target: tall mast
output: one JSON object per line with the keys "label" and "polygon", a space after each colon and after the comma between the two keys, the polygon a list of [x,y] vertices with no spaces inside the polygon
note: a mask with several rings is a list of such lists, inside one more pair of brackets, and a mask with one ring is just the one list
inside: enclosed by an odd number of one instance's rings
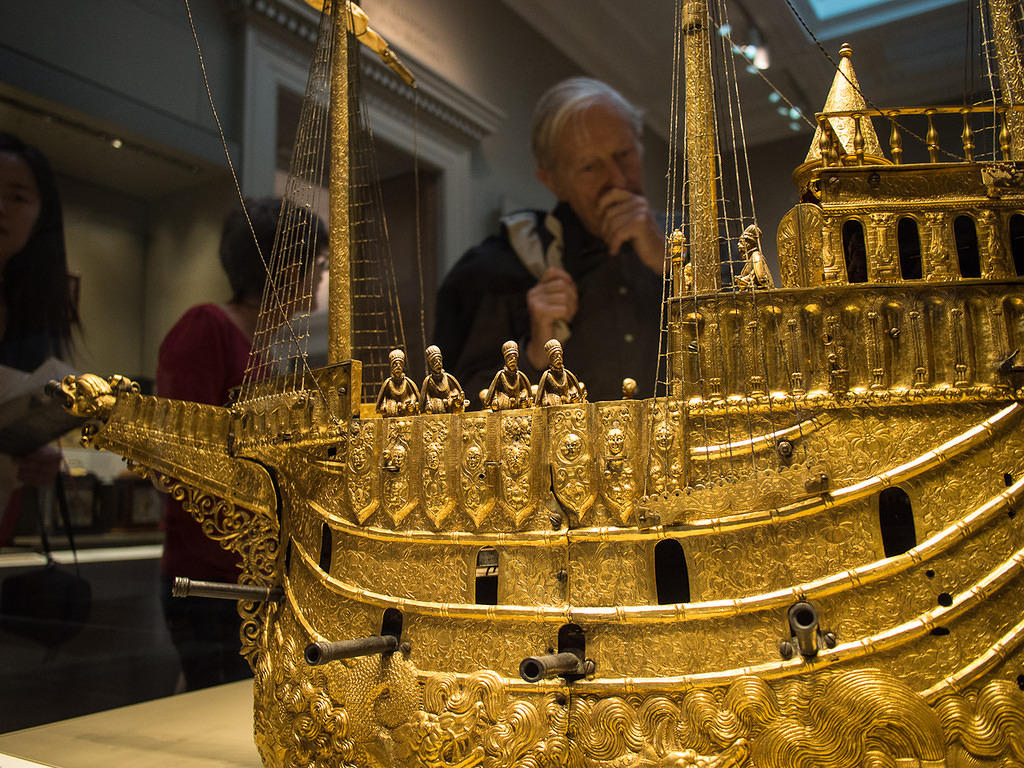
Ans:
{"label": "tall mast", "polygon": [[[1011,0],[988,0],[993,39],[995,44],[1003,102],[1008,106],[1017,106],[1024,105],[1024,67],[1022,67],[1022,49],[1015,12],[1016,3]],[[1019,161],[1024,160],[1024,113],[1010,110],[1006,114],[1007,125],[1010,135],[1012,160]]]}
{"label": "tall mast", "polygon": [[688,190],[690,255],[696,292],[713,292],[720,287],[721,273],[718,236],[716,189],[717,169],[714,112],[714,95],[711,70],[709,15],[707,0],[689,0],[685,4],[682,17],[685,76],[685,127],[686,183]]}
{"label": "tall mast", "polygon": [[331,116],[330,195],[328,347],[328,365],[342,362],[352,358],[351,335],[352,309],[350,279],[351,265],[349,199],[350,178],[349,147],[349,60],[347,4],[344,0],[332,0],[334,42],[332,60],[330,104]]}

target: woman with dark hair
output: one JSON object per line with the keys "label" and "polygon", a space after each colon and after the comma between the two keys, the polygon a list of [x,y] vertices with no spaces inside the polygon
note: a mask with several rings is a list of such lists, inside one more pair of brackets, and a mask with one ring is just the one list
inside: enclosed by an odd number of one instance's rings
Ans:
{"label": "woman with dark hair", "polygon": [[33,370],[51,356],[61,357],[70,351],[72,328],[78,321],[72,300],[67,265],[61,207],[54,177],[48,162],[39,150],[26,144],[11,134],[0,132],[0,281],[0,364],[28,371]]}
{"label": "woman with dark hair", "polygon": [[[200,304],[188,310],[171,330],[160,345],[156,383],[159,396],[215,405],[226,405],[230,391],[242,383],[257,322],[266,275],[264,260],[270,260],[282,204],[280,199],[247,200],[248,221],[240,209],[227,216],[220,241],[220,260],[231,286],[232,297],[226,304]],[[187,691],[243,678],[249,669],[238,653],[240,621],[234,601],[170,597],[173,578],[179,576],[208,581],[236,582],[239,574],[239,558],[205,536],[201,528],[179,503],[167,497],[164,509],[165,544],[161,567],[164,574],[163,603],[165,618],[180,658]],[[310,278],[314,296],[318,272],[307,263],[298,264]],[[316,220],[316,243],[327,244],[327,233],[322,223]]]}
{"label": "woman with dark hair", "polygon": [[[49,358],[64,356],[70,352],[72,329],[78,322],[71,296],[65,249],[61,206],[55,180],[48,161],[40,151],[8,133],[0,132],[0,365],[32,372]],[[10,535],[20,507],[14,495],[8,507],[7,493],[19,483],[39,487],[50,485],[56,476],[61,458],[59,451],[50,446],[44,446],[29,454],[0,462],[0,544]]]}

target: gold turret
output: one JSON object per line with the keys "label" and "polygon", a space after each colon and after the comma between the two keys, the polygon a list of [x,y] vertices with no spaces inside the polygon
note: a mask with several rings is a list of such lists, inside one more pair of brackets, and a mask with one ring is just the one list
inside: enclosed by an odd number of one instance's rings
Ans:
{"label": "gold turret", "polygon": [[[852,62],[853,48],[846,42],[839,51],[840,62],[824,105],[821,117],[803,164],[793,172],[794,181],[801,190],[805,188],[814,171],[823,165],[823,147],[838,143],[839,161],[847,157],[863,157],[862,164],[888,164],[867,112],[869,108],[861,91]],[[829,116],[834,112],[865,112],[864,116],[859,118],[848,116]],[[826,130],[830,135],[822,137]]]}

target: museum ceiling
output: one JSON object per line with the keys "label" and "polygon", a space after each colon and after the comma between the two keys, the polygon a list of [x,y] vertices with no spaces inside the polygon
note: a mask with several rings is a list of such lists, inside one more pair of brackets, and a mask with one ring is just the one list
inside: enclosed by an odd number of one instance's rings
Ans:
{"label": "museum ceiling", "polygon": [[[978,52],[967,49],[970,28],[968,11],[975,3],[965,0],[736,0],[728,0],[729,41],[739,47],[762,45],[766,50],[768,67],[760,72],[807,116],[820,109],[832,78],[832,67],[788,6],[792,3],[833,58],[844,41],[854,46],[854,67],[865,94],[877,106],[962,103],[965,89],[965,60],[974,61],[974,82],[981,84],[984,65]],[[611,81],[646,111],[650,128],[665,136],[668,121],[675,3],[671,0],[647,0],[626,5],[616,0],[502,0],[590,74]],[[758,74],[745,71],[750,61],[738,55],[736,61],[749,145],[763,143],[810,129],[788,113],[782,101],[772,101],[771,89]],[[971,100],[986,98],[983,92],[973,94]]]}

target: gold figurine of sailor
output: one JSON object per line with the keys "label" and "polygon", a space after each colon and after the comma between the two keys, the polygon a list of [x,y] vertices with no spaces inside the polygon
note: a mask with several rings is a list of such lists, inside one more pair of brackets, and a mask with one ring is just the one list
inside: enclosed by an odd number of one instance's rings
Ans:
{"label": "gold figurine of sailor", "polygon": [[549,366],[543,373],[538,384],[535,403],[542,406],[557,405],[563,403],[577,403],[586,401],[586,388],[576,377],[573,373],[564,367],[562,345],[557,339],[551,339],[545,345],[545,350],[548,356]]}
{"label": "gold figurine of sailor", "polygon": [[377,398],[376,409],[382,416],[389,417],[415,414],[419,412],[419,392],[414,382],[405,375],[405,353],[399,349],[394,349],[389,354],[391,376],[383,382]]}
{"label": "gold figurine of sailor", "polygon": [[504,367],[497,372],[483,398],[483,406],[495,411],[526,407],[530,405],[532,401],[531,385],[525,373],[518,369],[519,348],[517,342],[509,340],[502,345],[502,353],[504,361]]}
{"label": "gold figurine of sailor", "polygon": [[420,408],[422,412],[431,414],[442,413],[453,413],[462,412],[465,408],[466,402],[464,393],[459,383],[453,375],[444,370],[442,355],[438,346],[430,345],[425,351],[428,373],[422,384],[420,399]]}
{"label": "gold figurine of sailor", "polygon": [[770,271],[767,266],[766,260],[759,247],[759,241],[762,231],[755,225],[748,225],[740,236],[737,244],[741,255],[745,260],[744,267],[735,280],[743,287],[752,287],[774,288],[774,282]]}

